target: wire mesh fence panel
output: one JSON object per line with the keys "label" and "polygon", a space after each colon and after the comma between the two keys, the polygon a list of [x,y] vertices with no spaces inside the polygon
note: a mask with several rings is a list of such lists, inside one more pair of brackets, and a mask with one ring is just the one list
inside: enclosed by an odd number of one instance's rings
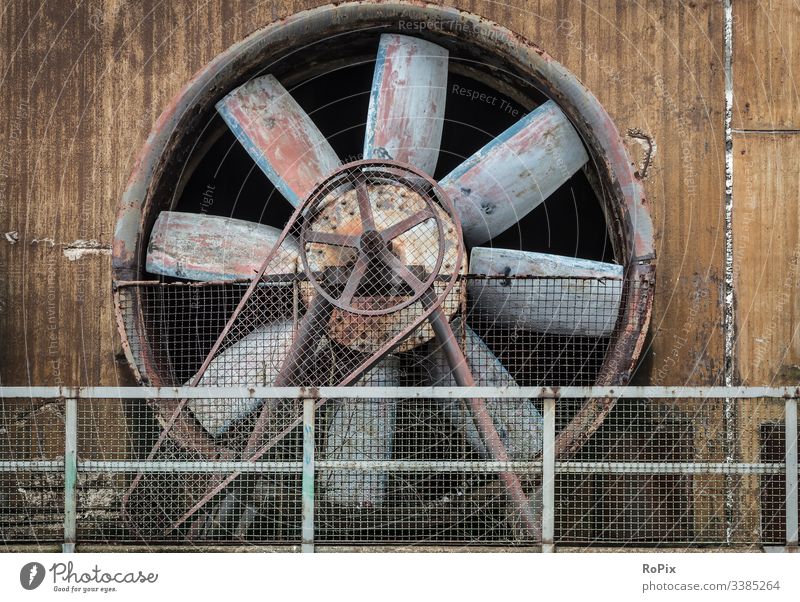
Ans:
{"label": "wire mesh fence panel", "polygon": [[[149,467],[143,469],[144,477],[134,496],[122,503],[133,472],[117,473],[104,471],[102,476],[87,475],[79,482],[78,515],[78,536],[80,541],[118,543],[243,544],[300,544],[300,505],[301,485],[299,471],[287,472],[282,466],[279,472],[270,472],[268,468],[244,474],[224,492],[213,496],[203,508],[175,527],[189,510],[204,496],[220,476],[233,469],[227,464],[203,463],[199,466],[181,465],[175,468],[155,460]],[[96,482],[97,478],[114,483],[113,487],[98,489]],[[118,502],[107,507],[108,499],[114,499]]]}
{"label": "wire mesh fence panel", "polygon": [[[747,502],[760,505],[760,522],[756,525],[747,525],[754,531],[757,527],[761,542],[768,544],[781,544],[785,542],[786,532],[786,474],[781,471],[770,474],[761,475],[756,479],[752,479],[747,482]],[[772,464],[781,464],[784,460],[786,446],[784,422],[770,421],[761,424],[758,432],[760,453],[760,460],[765,463]]]}
{"label": "wire mesh fence panel", "polygon": [[59,542],[63,541],[64,497],[63,472],[56,472],[61,468],[58,463],[49,464],[40,460],[34,470],[15,470],[11,472],[0,472],[0,540],[3,544]]}
{"label": "wire mesh fence panel", "polygon": [[[315,506],[316,540],[321,543],[389,543],[530,544],[539,541],[541,510],[539,466],[535,452],[530,454],[528,461],[508,463],[521,478],[536,525],[534,531],[526,527],[499,476],[501,471],[482,449],[475,448],[470,442],[464,413],[454,413],[452,405],[464,404],[464,400],[378,400],[330,399],[315,422],[318,466],[315,488],[317,495]],[[391,413],[393,417],[391,433],[379,420]],[[522,422],[506,423],[506,432],[521,428]]]}
{"label": "wire mesh fence panel", "polygon": [[[227,330],[223,342],[198,383],[202,385],[337,385],[393,334],[409,330],[406,339],[351,383],[357,386],[451,386],[457,383],[446,358],[447,348],[419,318],[415,304],[389,313],[353,314],[337,309],[317,313],[305,277],[274,276],[259,284]],[[595,382],[613,331],[622,293],[619,280],[607,283],[595,279],[462,277],[444,304],[459,345],[478,386],[587,385]],[[401,479],[399,474],[349,469],[320,471],[318,525],[320,541],[405,542],[531,542],[537,539],[539,527],[522,529],[511,509],[497,472],[412,472]],[[493,460],[468,400],[328,400],[319,411],[318,447],[321,460],[359,462],[425,461],[430,463]],[[142,313],[141,337],[131,341],[133,357],[141,357],[151,381],[175,384],[190,382],[225,325],[226,316],[244,292],[238,284],[187,285],[171,284],[133,286],[122,301]],[[279,426],[274,417],[290,405],[285,401],[248,399],[187,401],[169,439],[174,449],[157,453],[175,457],[245,459],[300,431],[300,407]],[[510,461],[536,461],[542,446],[541,401],[528,399],[488,399],[486,407]],[[135,411],[145,429],[131,441],[139,456],[148,449],[177,404],[157,401],[149,421],[142,405]],[[533,521],[539,520],[537,476],[522,474],[521,478]],[[530,311],[520,317],[519,308],[542,304],[555,317],[550,322]],[[297,341],[310,330],[315,340],[298,351]],[[336,211],[357,211],[355,198]],[[581,403],[569,404],[574,415]],[[600,318],[591,312],[600,305]]]}
{"label": "wire mesh fence panel", "polygon": [[[742,410],[767,412],[774,416],[782,416],[783,401],[727,400],[619,400],[603,425],[580,452],[559,466],[556,491],[556,533],[558,542],[579,545],[601,544],[663,546],[713,545],[732,546],[784,541],[785,535],[775,518],[779,511],[775,506],[786,496],[779,484],[783,482],[783,449],[771,457],[759,448],[763,434],[754,425],[763,423],[741,420],[727,424],[726,416],[743,416]],[[781,424],[770,433],[784,432]],[[764,526],[773,524],[771,531]]]}
{"label": "wire mesh fence panel", "polygon": [[[559,545],[673,546],[779,543],[784,540],[783,400],[558,399],[556,406],[555,540]],[[541,538],[543,405],[539,398],[439,399],[382,399],[316,399],[314,537],[319,544],[485,545],[512,546],[536,544]],[[78,541],[207,544],[300,544],[303,513],[303,399],[220,398],[78,400]],[[320,386],[390,387],[455,386],[452,350],[431,331],[414,302],[396,311],[373,314],[314,307],[321,294],[303,274],[270,274],[258,282],[232,321],[231,316],[246,294],[246,283],[138,283],[117,290],[128,335],[125,342],[145,384],[168,386],[306,386],[310,395]],[[445,315],[477,386],[592,386],[609,377],[603,372],[619,328],[617,318],[626,293],[618,279],[460,276],[448,294]],[[7,465],[0,474],[0,524],[5,541],[58,540],[63,513],[64,410],[62,402],[3,400],[0,461],[55,462],[52,473]],[[349,303],[357,303],[375,293],[356,287]],[[481,419],[489,421],[497,439],[491,444]],[[398,342],[382,350],[382,344],[400,334]],[[600,407],[600,420],[587,420]]]}
{"label": "wire mesh fence panel", "polygon": [[[771,420],[739,420],[731,438],[712,421],[725,412],[726,400],[705,400],[701,408],[678,400],[620,399],[601,427],[578,454],[556,460],[555,537],[557,545],[672,548],[782,545],[786,540],[783,400],[733,400],[733,417],[756,413]],[[519,476],[533,515],[542,520],[540,436],[527,412],[510,413],[510,403],[518,409],[532,400],[496,399],[486,403],[514,455],[505,464],[494,461],[470,434],[468,404],[458,399],[383,399],[366,397],[318,400],[315,423],[315,539],[319,545],[476,545],[529,546],[538,543],[540,533],[526,525],[500,474],[511,470]],[[117,412],[101,412],[104,403],[122,403],[118,398],[79,403],[77,516],[78,542],[212,545],[300,544],[302,516],[302,430],[292,425],[302,413],[302,400],[279,400],[267,438],[282,435],[281,441],[256,462],[244,465],[235,456],[210,459],[189,452],[171,438],[148,460],[149,444],[161,431],[156,419],[146,423],[146,445],[135,436],[136,428],[114,422]],[[63,450],[54,441],[65,434],[57,419],[45,426],[54,444],[31,446],[30,438],[6,428],[3,452],[0,522],[4,542],[58,542],[63,538]],[[381,386],[399,362],[389,355],[359,386]],[[527,433],[534,442],[526,447],[512,438],[517,431]],[[100,432],[105,433],[108,450],[90,446]],[[143,416],[154,411],[137,401],[132,406]],[[216,489],[222,477],[232,474],[236,477]],[[130,484],[139,475],[140,485],[132,491]],[[240,445],[250,430],[242,428]]]}
{"label": "wire mesh fence panel", "polygon": [[0,541],[5,543],[18,542],[43,542],[60,541],[63,537],[63,500],[64,406],[63,401],[31,398],[19,399],[0,399]]}

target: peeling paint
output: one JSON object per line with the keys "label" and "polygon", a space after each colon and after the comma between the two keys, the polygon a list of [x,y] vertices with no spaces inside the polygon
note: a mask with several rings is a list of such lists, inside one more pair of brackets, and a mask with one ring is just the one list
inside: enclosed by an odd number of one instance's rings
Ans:
{"label": "peeling paint", "polygon": [[79,239],[63,247],[63,253],[66,258],[71,261],[75,261],[89,255],[111,255],[111,245],[106,245],[94,240],[83,240]]}
{"label": "peeling paint", "polygon": [[[265,60],[285,53],[285,47],[317,41],[320,32],[329,35],[348,30],[386,26],[386,22],[428,23],[434,20],[444,36],[458,35],[461,44],[477,46],[476,55],[501,56],[513,69],[527,74],[544,89],[562,111],[594,158],[604,189],[613,191],[609,203],[613,217],[610,232],[620,258],[625,262],[624,286],[629,296],[619,321],[626,326],[611,347],[598,384],[625,383],[642,349],[652,309],[655,257],[653,227],[641,180],[634,175],[630,158],[616,125],[592,94],[573,76],[547,54],[510,30],[453,8],[411,4],[398,5],[351,2],[297,14],[259,30],[221,54],[189,82],[160,117],[136,165],[123,200],[115,236],[113,269],[115,281],[136,279],[142,270],[136,259],[142,256],[148,212],[159,205],[159,195],[171,189],[173,171],[181,161],[171,156],[197,133],[194,116],[200,115],[208,103],[218,103],[221,94],[238,86],[248,77],[262,73]],[[597,398],[586,403],[555,443],[557,451],[563,458],[576,451],[595,430],[614,404]],[[455,198],[462,194],[486,197],[469,203],[481,224],[486,217],[481,212],[484,200],[494,219],[502,215],[502,207],[489,195],[480,195],[480,190],[466,185],[456,189]],[[191,432],[187,423],[185,432],[175,434],[176,439],[185,443],[193,436],[213,453],[213,442],[209,445],[207,432]],[[128,324],[116,307],[122,338],[141,335],[134,316]],[[308,144],[295,149],[299,159],[310,148]],[[293,166],[284,156],[277,164]],[[252,149],[261,158],[261,149],[254,144]],[[249,126],[249,118],[235,121]],[[282,180],[293,174],[282,172]],[[290,190],[289,199],[298,194]]]}
{"label": "peeling paint", "polygon": [[421,39],[395,34],[385,34],[381,37],[370,97],[364,146],[364,158],[388,158],[413,165],[432,175],[437,165],[442,132],[446,95],[448,52],[443,48]]}
{"label": "peeling paint", "polygon": [[286,199],[296,207],[311,193],[315,186],[339,166],[340,161],[330,144],[311,119],[273,75],[264,75],[239,87],[217,104],[217,110],[248,153]]}
{"label": "peeling paint", "polygon": [[51,238],[43,238],[39,239],[35,238],[30,241],[29,245],[45,244],[51,247],[56,246],[55,240]]}
{"label": "peeling paint", "polygon": [[513,225],[544,201],[589,160],[579,135],[567,117],[553,101],[547,101],[481,148],[441,180],[440,184],[452,200],[462,224],[465,241],[468,245],[482,244]]}

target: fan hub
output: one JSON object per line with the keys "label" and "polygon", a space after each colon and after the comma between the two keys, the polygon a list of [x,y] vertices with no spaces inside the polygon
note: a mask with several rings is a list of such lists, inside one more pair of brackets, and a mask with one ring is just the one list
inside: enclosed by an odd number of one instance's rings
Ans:
{"label": "fan hub", "polygon": [[360,250],[365,254],[371,257],[378,257],[384,249],[388,250],[388,246],[379,232],[374,229],[367,229],[362,234],[360,240]]}
{"label": "fan hub", "polygon": [[[443,289],[442,284],[466,269],[458,229],[441,189],[416,171],[396,162],[368,161],[345,166],[332,175],[309,199],[300,238],[301,257],[305,272],[316,294],[322,294],[335,306],[329,333],[337,342],[366,351],[379,347],[391,334],[414,322],[414,317],[424,311],[420,300],[425,291]],[[434,335],[429,325],[424,324],[400,346],[404,351],[429,340]],[[443,303],[446,314],[451,317],[458,308],[458,293],[451,293]],[[306,298],[312,298],[310,287]]]}

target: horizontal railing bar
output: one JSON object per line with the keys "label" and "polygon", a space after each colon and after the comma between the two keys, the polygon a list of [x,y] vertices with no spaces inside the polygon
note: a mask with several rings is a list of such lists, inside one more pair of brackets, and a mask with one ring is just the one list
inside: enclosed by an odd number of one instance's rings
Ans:
{"label": "horizontal railing bar", "polygon": [[252,473],[296,472],[299,474],[302,469],[302,461],[289,461],[285,462],[275,461],[254,462],[244,461],[211,462],[207,461],[142,461],[79,461],[79,472],[117,472],[184,473],[214,473],[238,471]]}
{"label": "horizontal railing bar", "polygon": [[701,475],[714,474],[783,474],[785,468],[783,463],[701,462],[638,462],[634,461],[620,462],[588,462],[556,462],[556,472],[572,474],[588,473],[597,474],[697,474]]}
{"label": "horizontal railing bar", "polygon": [[[784,463],[700,462],[642,462],[562,461],[555,464],[557,473],[578,474],[585,473],[606,474],[783,474],[785,467]],[[171,472],[216,473],[236,470],[253,473],[292,472],[300,474],[302,467],[302,461],[268,461],[260,462],[238,461],[217,462],[201,461],[85,461],[79,462],[79,472]],[[510,471],[532,474],[540,474],[542,467],[541,461],[512,461],[508,462],[482,461],[389,460],[377,461],[317,460],[315,464],[318,470],[345,470],[395,472],[416,471],[445,472],[499,472]]]}
{"label": "horizontal railing bar", "polygon": [[0,463],[0,472],[20,472],[24,471],[39,472],[63,472],[64,468],[63,460],[41,460],[37,461],[33,460],[2,460]]}
{"label": "horizontal railing bar", "polygon": [[[556,462],[556,472],[563,474],[741,474],[783,474],[786,466],[782,463],[704,463],[690,462],[680,463],[630,462]],[[246,462],[142,461],[80,461],[78,468],[79,473],[119,472],[184,473],[213,473],[238,471],[250,473],[301,473],[303,462]],[[468,472],[487,473],[511,471],[529,474],[541,474],[541,462],[438,461],[317,461],[317,470],[340,470],[396,472]],[[0,472],[17,472],[58,473],[63,471],[63,463],[47,461],[1,461]]]}
{"label": "horizontal railing bar", "polygon": [[[300,474],[303,466],[301,461],[271,461],[257,462],[241,461],[235,462],[168,461],[85,461],[79,463],[79,472],[172,472],[215,473],[237,471],[253,473],[292,472]],[[415,460],[381,461],[334,461],[316,460],[315,467],[319,470],[344,470],[394,472],[417,471],[444,472],[489,472],[514,471],[535,473],[541,470],[541,462],[443,461]]]}
{"label": "horizontal railing bar", "polygon": [[601,397],[612,398],[646,398],[673,399],[677,398],[736,399],[764,398],[783,399],[800,398],[800,387],[770,387],[766,386],[740,387],[710,386],[583,386],[548,387],[267,387],[260,386],[244,387],[80,387],[31,386],[27,387],[0,387],[0,398],[78,398],[159,399],[260,398],[268,399],[289,398],[378,398],[384,399],[427,398],[443,399],[481,397],[500,398],[547,398],[551,399],[570,398],[580,399]]}

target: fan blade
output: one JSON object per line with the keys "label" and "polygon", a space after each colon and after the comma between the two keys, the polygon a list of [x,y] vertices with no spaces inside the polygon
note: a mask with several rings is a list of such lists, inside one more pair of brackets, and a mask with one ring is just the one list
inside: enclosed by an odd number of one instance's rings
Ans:
{"label": "fan blade", "polygon": [[594,336],[610,336],[618,318],[623,286],[623,266],[590,260],[538,253],[505,249],[476,247],[471,250],[470,274],[547,277],[541,280],[469,279],[468,292],[476,312],[517,328],[551,334]]}
{"label": "fan blade", "polygon": [[[281,231],[269,226],[247,221],[211,215],[164,211],[160,213],[152,229],[147,249],[146,268],[150,273],[201,281],[223,281],[252,278],[258,271],[267,255],[279,238]],[[267,274],[296,274],[299,258],[299,248],[293,239],[286,239],[268,267]]]}
{"label": "fan blade", "polygon": [[553,101],[547,101],[479,150],[439,182],[449,195],[461,220],[465,242],[469,245],[478,245],[505,231],[546,199],[589,160],[579,136],[565,115]]}
{"label": "fan blade", "polygon": [[310,118],[274,76],[267,75],[249,81],[232,92],[217,104],[217,110],[240,142],[277,189],[296,207],[313,191],[314,187],[341,164],[334,150]]}
{"label": "fan blade", "polygon": [[421,39],[395,34],[382,34],[380,41],[371,90],[364,147],[364,159],[391,159],[413,165],[430,175],[435,171],[441,140],[446,99],[448,60],[448,51],[439,46]]}
{"label": "fan blade", "polygon": [[[272,386],[294,337],[294,327],[291,319],[283,319],[259,327],[215,357],[199,381],[197,386]],[[208,432],[216,436],[225,433],[234,422],[246,417],[263,404],[265,400],[252,398],[239,399],[193,399],[187,402],[195,417]],[[276,403],[278,400],[270,399],[267,403]]]}
{"label": "fan blade", "polygon": [[[343,399],[329,401],[327,437],[325,452],[325,460],[361,461],[380,460],[386,461],[390,459],[394,439],[397,399]],[[334,470],[327,473],[324,490],[326,498],[334,504],[358,508],[375,508],[381,506],[384,499],[387,475],[384,471],[369,471],[352,470]],[[359,380],[356,386],[400,386],[402,373],[399,360],[392,356],[386,356]]]}
{"label": "fan blade", "polygon": [[[531,460],[542,448],[543,417],[530,399],[486,399],[486,407],[511,460]],[[466,325],[465,342],[465,355],[474,375],[476,386],[516,387],[517,383],[485,343],[470,327]],[[465,435],[472,448],[484,458],[489,456],[471,413],[462,399],[443,400],[445,411],[454,426]],[[447,387],[458,386],[443,351],[439,347],[428,357],[429,365],[428,369],[431,385]],[[452,323],[453,331],[460,340],[464,334],[464,327],[460,318],[455,318]]]}

